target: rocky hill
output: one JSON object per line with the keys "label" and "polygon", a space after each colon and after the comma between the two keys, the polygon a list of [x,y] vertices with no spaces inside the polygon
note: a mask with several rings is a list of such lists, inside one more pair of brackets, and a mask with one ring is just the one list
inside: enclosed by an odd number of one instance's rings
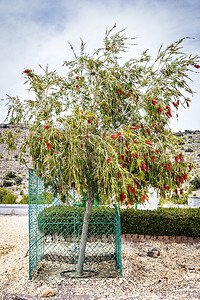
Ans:
{"label": "rocky hill", "polygon": [[[5,144],[0,144],[0,186],[4,186],[18,196],[18,200],[22,199],[21,198],[22,194],[28,194],[28,168],[23,165],[21,165],[18,158],[17,151],[10,153],[8,151]],[[183,132],[178,132],[174,135],[181,137],[183,140],[181,144],[186,156],[191,159],[189,160],[195,164],[197,168],[193,174],[195,175],[200,168],[200,130],[191,131],[187,130]],[[21,126],[21,133],[17,143],[18,148],[22,142],[24,137],[27,133],[27,128]],[[12,129],[13,127],[12,125],[0,124],[0,135],[4,135],[7,129]],[[29,162],[29,167],[31,164],[27,154],[27,159]],[[10,177],[5,175],[10,171]],[[10,186],[8,185],[10,181]]]}

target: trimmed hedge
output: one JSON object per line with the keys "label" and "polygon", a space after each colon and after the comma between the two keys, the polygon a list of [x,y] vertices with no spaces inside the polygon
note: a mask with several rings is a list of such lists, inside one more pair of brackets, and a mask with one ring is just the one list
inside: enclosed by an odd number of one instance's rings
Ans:
{"label": "trimmed hedge", "polygon": [[191,208],[187,209],[177,208],[160,208],[157,210],[146,210],[124,209],[121,210],[121,230],[122,234],[136,234],[158,236],[164,236],[162,235],[171,236],[183,236],[196,237],[200,236],[200,208]]}
{"label": "trimmed hedge", "polygon": [[[56,235],[54,234],[62,235],[65,239],[73,235],[74,231],[74,219],[76,224],[75,228],[77,237],[81,235],[84,213],[86,208],[80,207],[75,207],[75,215],[73,206],[66,206],[60,205],[46,208],[38,214],[38,226],[40,231],[45,235]],[[115,233],[115,209],[107,207],[98,207],[92,209],[89,224],[88,235],[89,237],[94,235],[100,237],[104,235],[108,236]]]}
{"label": "trimmed hedge", "polygon": [[[136,234],[158,236],[179,236],[200,237],[200,208],[191,208],[187,209],[177,208],[160,208],[157,210],[136,210],[133,208],[129,209],[121,209],[121,234]],[[39,230],[46,235],[52,235],[56,234],[61,235],[66,238],[73,234],[74,230],[74,211],[72,206],[55,206],[53,207],[49,207],[40,212],[38,216],[38,222]],[[115,226],[113,226],[115,221],[115,211],[113,208],[105,207],[96,207],[98,208],[93,208],[90,219],[89,226],[89,236],[95,235],[98,236],[114,234]],[[81,233],[85,208],[81,207],[76,207],[76,233],[79,237]]]}

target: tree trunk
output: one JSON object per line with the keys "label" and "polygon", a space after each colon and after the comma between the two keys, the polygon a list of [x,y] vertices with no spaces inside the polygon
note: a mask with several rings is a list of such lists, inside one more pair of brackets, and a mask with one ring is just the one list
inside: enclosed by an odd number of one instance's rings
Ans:
{"label": "tree trunk", "polygon": [[89,220],[92,209],[92,208],[94,201],[94,196],[92,191],[90,191],[88,197],[88,199],[86,209],[84,216],[82,231],[80,244],[79,251],[78,262],[76,268],[76,274],[77,276],[81,276],[83,272],[83,265],[85,258],[85,252],[87,240],[88,230]]}

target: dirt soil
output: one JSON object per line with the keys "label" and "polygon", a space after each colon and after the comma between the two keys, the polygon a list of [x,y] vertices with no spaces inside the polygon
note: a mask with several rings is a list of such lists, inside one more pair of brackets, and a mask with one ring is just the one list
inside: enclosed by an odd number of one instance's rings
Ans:
{"label": "dirt soil", "polygon": [[68,300],[89,299],[93,300],[102,299],[110,299],[114,300],[121,299],[138,299],[142,300],[157,299],[200,299],[200,243],[167,243],[155,241],[145,242],[127,242],[122,243],[122,254],[123,274],[123,278],[111,278],[103,279],[91,278],[71,279],[56,285],[47,285],[40,282],[30,281],[28,278],[28,216],[4,216],[0,215],[0,300],[16,299],[20,300],[37,299],[42,299],[43,292],[49,288],[53,289],[55,296],[49,299],[62,299]]}

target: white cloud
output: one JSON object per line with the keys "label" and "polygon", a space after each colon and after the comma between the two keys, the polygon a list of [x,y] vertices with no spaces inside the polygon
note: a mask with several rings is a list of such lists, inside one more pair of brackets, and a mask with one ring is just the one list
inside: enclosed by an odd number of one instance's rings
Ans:
{"label": "white cloud", "polygon": [[[199,19],[200,6],[198,0],[174,1],[170,0],[166,1],[153,0],[131,1],[116,0],[110,1],[85,1],[75,0],[69,1],[63,0],[53,1],[49,0],[41,1],[14,0],[10,1],[2,0],[0,3],[0,37],[1,41],[0,62],[1,69],[0,86],[0,98],[5,98],[6,93],[13,95],[25,96],[25,87],[23,84],[23,77],[22,73],[25,68],[31,68],[39,71],[39,64],[46,66],[48,63],[51,69],[60,69],[64,60],[71,58],[71,52],[67,43],[69,39],[77,50],[80,43],[80,37],[87,42],[87,50],[92,50],[102,45],[102,41],[106,27],[111,28],[116,22],[118,30],[127,27],[127,35],[133,37],[137,37],[138,46],[133,47],[129,55],[136,56],[144,49],[149,48],[153,56],[162,43],[166,46],[170,43],[185,36],[193,36],[197,39],[184,42],[184,48],[188,53],[199,54],[200,36],[200,17]],[[198,92],[194,99],[189,110],[181,112],[179,122],[173,122],[173,130],[186,129],[199,129],[200,125],[199,120],[198,111],[200,111],[200,103],[199,99],[200,91],[199,86],[195,83],[195,87]],[[0,118],[1,123],[6,115],[4,104],[0,102],[1,107]]]}

